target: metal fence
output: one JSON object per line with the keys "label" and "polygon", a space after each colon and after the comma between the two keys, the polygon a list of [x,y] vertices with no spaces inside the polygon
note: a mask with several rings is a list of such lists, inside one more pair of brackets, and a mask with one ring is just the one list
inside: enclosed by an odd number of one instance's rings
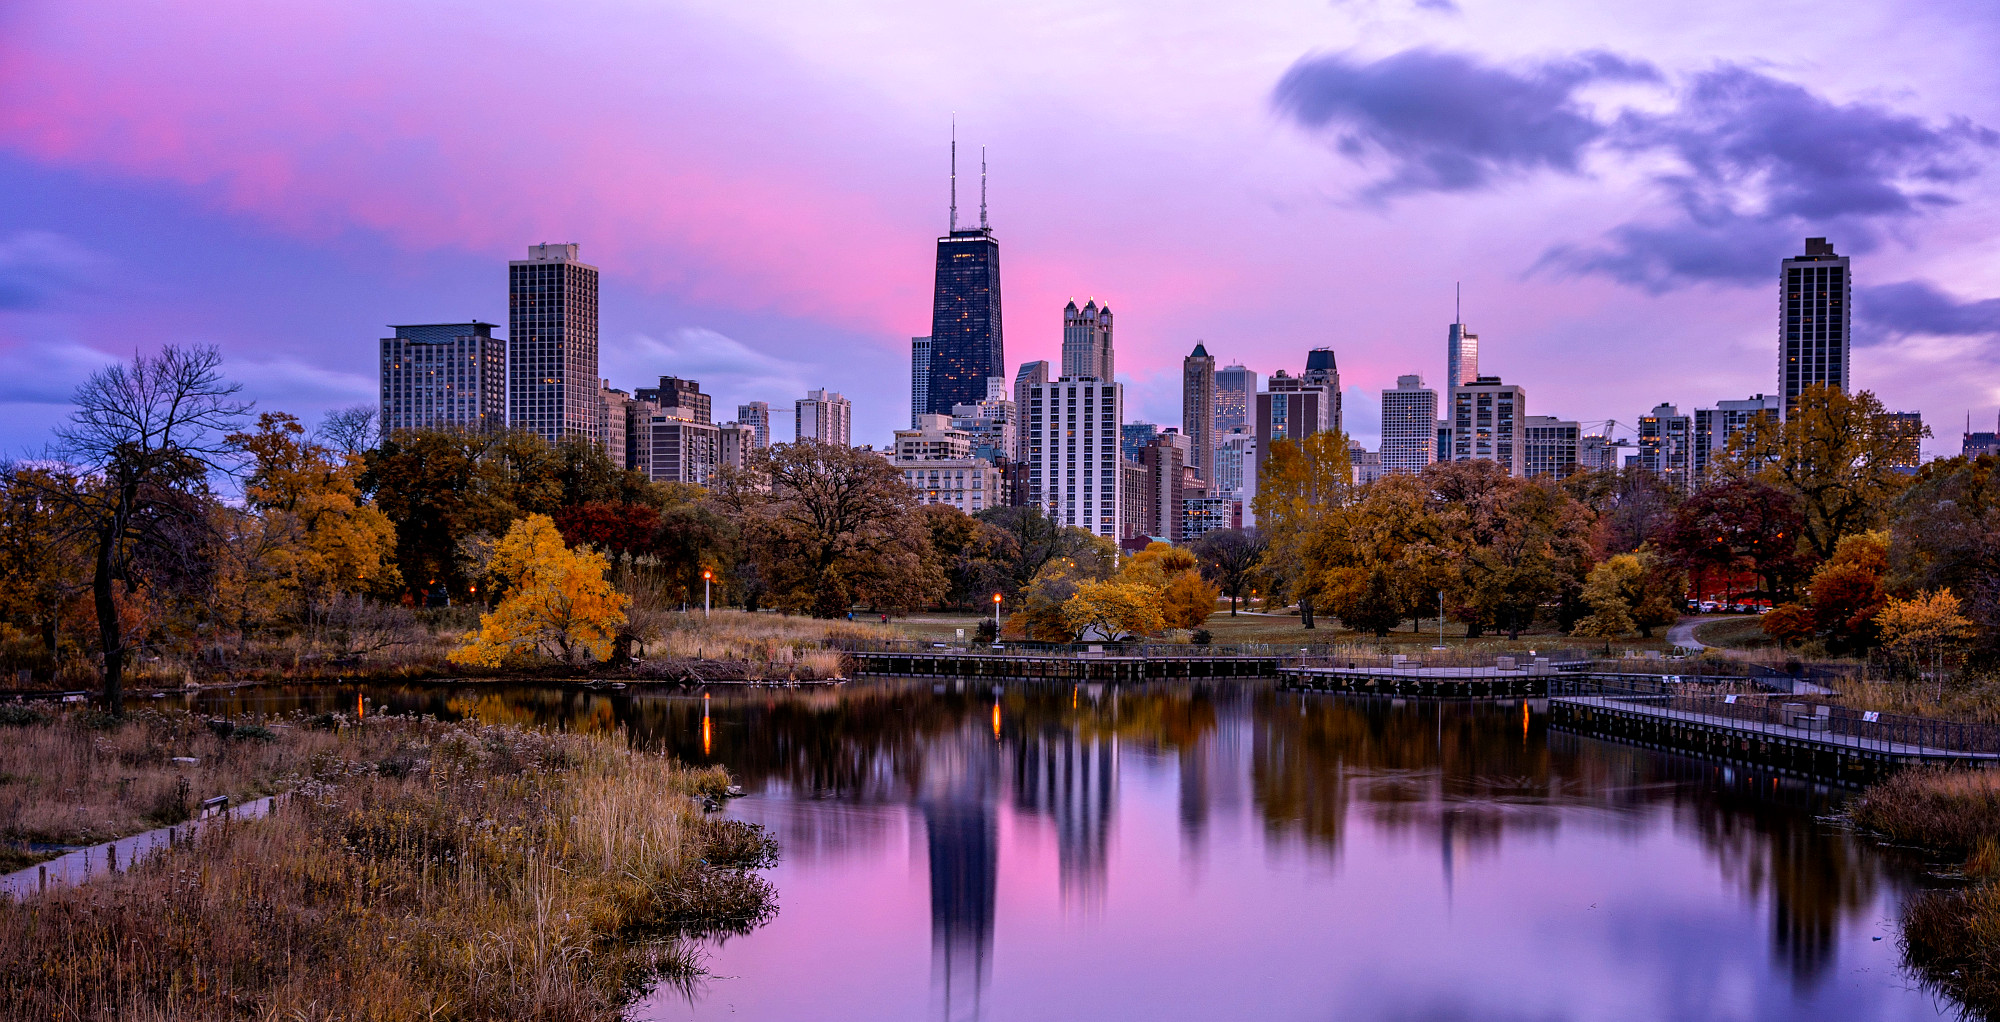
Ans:
{"label": "metal fence", "polygon": [[1770,691],[1726,691],[1728,679],[1693,676],[1648,678],[1641,675],[1590,674],[1551,679],[1550,696],[1603,697],[1608,703],[1667,710],[1706,723],[1745,727],[1762,732],[1808,738],[1847,739],[1883,752],[1926,750],[1983,755],[2000,755],[2000,726],[1856,709],[1839,704]]}

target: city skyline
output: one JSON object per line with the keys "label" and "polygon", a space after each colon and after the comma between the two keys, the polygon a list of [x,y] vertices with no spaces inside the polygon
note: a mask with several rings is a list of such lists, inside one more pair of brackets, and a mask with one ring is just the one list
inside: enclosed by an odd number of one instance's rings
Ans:
{"label": "city skyline", "polygon": [[[75,382],[141,344],[217,342],[263,405],[304,414],[371,401],[379,324],[500,319],[491,266],[543,238],[575,239],[604,274],[601,377],[628,382],[672,372],[704,380],[725,406],[831,388],[855,399],[857,439],[880,444],[906,419],[907,380],[871,370],[906,358],[908,339],[926,332],[950,118],[991,147],[994,208],[1005,211],[1016,335],[1010,363],[1058,357],[1062,300],[1092,292],[1121,311],[1121,373],[1137,418],[1175,422],[1180,358],[1197,338],[1222,360],[1268,372],[1321,345],[1341,353],[1349,431],[1374,447],[1377,394],[1405,372],[1443,380],[1434,342],[1463,279],[1466,321],[1517,380],[1567,419],[1629,422],[1663,398],[1690,409],[1773,389],[1771,270],[1807,237],[1824,236],[1855,261],[1851,384],[1939,425],[1930,453],[1955,451],[1953,422],[1990,422],[1999,403],[2000,271],[1984,245],[2000,215],[1992,181],[2000,74],[1983,61],[2000,27],[1984,9],[1889,6],[1786,35],[1780,59],[1749,43],[1790,22],[1783,13],[1698,4],[1673,22],[1608,23],[1583,8],[1525,26],[1492,3],[1419,8],[1275,8],[1250,19],[1109,8],[1117,32],[1044,34],[1032,11],[988,19],[993,37],[969,72],[922,41],[961,35],[968,12],[885,10],[876,28],[753,12],[596,14],[559,37],[497,19],[474,24],[508,60],[534,50],[590,69],[561,82],[468,84],[400,56],[464,28],[404,12],[300,60],[284,60],[325,25],[131,9],[104,22],[49,5],[9,11],[4,81],[22,101],[0,127],[0,183],[18,198],[0,218],[0,443],[18,453],[54,421]],[[812,98],[789,108],[758,91],[716,100],[699,72],[660,75],[653,31],[672,27],[727,67],[770,59],[770,78]],[[1714,221],[1695,222],[1647,167],[1686,166],[1711,142],[1734,161],[1685,178]],[[1526,97],[1509,146],[1489,146],[1462,128],[1492,95]],[[1758,146],[1732,124],[1787,123],[1807,160]],[[1436,86],[1434,114],[1410,118],[1363,98],[1408,96],[1414,81]],[[886,61],[860,41],[879,29],[918,40]],[[1889,37],[1866,66],[1847,60],[1850,32]],[[362,86],[391,66],[406,85],[392,100]],[[608,161],[585,158],[595,137],[636,139]],[[885,105],[876,100],[914,79],[946,86]],[[319,95],[312,108],[249,104],[258,95]],[[1053,117],[1025,101],[1049,87],[1069,98]],[[1167,38],[1189,40],[1171,67],[1147,56]],[[683,102],[627,101],[641,79]],[[518,140],[538,131],[550,142],[525,159]]]}

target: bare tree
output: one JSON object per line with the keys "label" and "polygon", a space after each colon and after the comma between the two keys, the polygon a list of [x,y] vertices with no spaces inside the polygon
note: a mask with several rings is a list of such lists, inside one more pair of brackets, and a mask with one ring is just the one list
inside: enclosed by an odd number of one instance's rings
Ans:
{"label": "bare tree", "polygon": [[103,658],[103,697],[107,712],[121,713],[123,672],[130,649],[119,616],[114,584],[131,593],[141,580],[135,568],[154,547],[176,542],[178,534],[199,523],[200,510],[189,494],[203,489],[210,473],[227,470],[233,449],[226,439],[251,407],[235,397],[241,387],[222,377],[218,349],[167,347],[154,356],[135,355],[130,365],[114,365],[94,374],[76,390],[71,421],[57,429],[54,454],[74,472],[54,494],[75,509],[77,526],[89,538],[93,555],[92,588]]}
{"label": "bare tree", "polygon": [[1231,616],[1236,616],[1239,599],[1256,576],[1256,571],[1267,546],[1261,538],[1241,530],[1229,529],[1209,532],[1198,538],[1193,545],[1193,551],[1199,560],[1203,576],[1218,587],[1232,602]]}
{"label": "bare tree", "polygon": [[381,434],[377,408],[367,405],[356,405],[347,408],[330,411],[326,414],[316,431],[318,439],[329,447],[350,457],[356,457],[374,448]]}

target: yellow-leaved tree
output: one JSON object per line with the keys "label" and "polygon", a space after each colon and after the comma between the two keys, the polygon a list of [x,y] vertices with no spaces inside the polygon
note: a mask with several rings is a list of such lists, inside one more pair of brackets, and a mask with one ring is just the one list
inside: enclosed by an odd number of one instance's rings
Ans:
{"label": "yellow-leaved tree", "polygon": [[1975,634],[1973,623],[1962,614],[1959,598],[1946,589],[1919,593],[1907,599],[1889,597],[1875,619],[1886,651],[1915,672],[1930,671],[1941,681],[1945,665],[1955,661],[1965,645]]}
{"label": "yellow-leaved tree", "polygon": [[448,658],[458,664],[493,667],[539,655],[565,664],[608,660],[618,628],[625,623],[628,599],[605,578],[609,565],[606,557],[588,548],[568,549],[550,516],[534,514],[514,524],[494,549],[489,573],[506,588],[495,610],[481,616],[481,629]]}

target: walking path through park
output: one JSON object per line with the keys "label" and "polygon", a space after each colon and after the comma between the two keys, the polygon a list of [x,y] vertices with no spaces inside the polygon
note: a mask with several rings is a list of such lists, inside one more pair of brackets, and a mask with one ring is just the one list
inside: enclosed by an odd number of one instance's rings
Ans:
{"label": "walking path through park", "polygon": [[1698,617],[1688,617],[1681,619],[1670,628],[1666,636],[1666,642],[1669,647],[1679,647],[1699,651],[1708,647],[1695,637],[1696,628],[1708,619]]}
{"label": "walking path through park", "polygon": [[161,850],[192,839],[203,830],[235,821],[256,819],[270,814],[276,795],[233,806],[220,808],[198,819],[171,827],[160,828],[101,844],[74,850],[49,861],[0,877],[0,896],[17,901],[24,900],[52,886],[81,884],[96,876],[128,869]]}

